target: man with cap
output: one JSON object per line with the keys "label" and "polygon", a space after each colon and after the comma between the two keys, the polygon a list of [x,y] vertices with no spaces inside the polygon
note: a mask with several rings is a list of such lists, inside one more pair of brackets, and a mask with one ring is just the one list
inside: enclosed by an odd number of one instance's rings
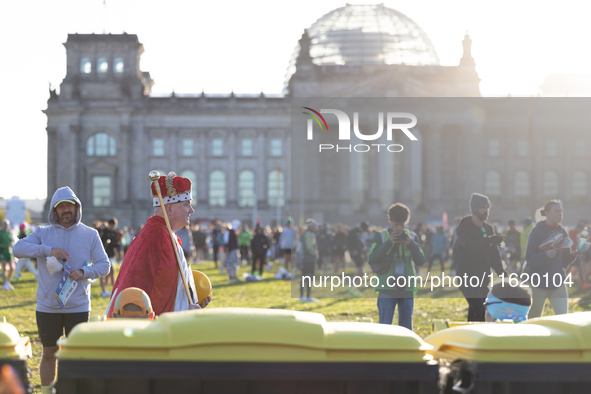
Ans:
{"label": "man with cap", "polygon": [[[174,235],[174,245],[177,249],[189,288],[191,302],[190,304],[180,275],[177,261],[162,209],[154,184],[152,184],[154,215],[147,220],[145,226],[132,242],[122,263],[118,278],[115,283],[107,312],[107,317],[111,317],[115,299],[118,293],[129,287],[137,287],[145,291],[151,299],[154,311],[156,315],[166,312],[181,311],[205,307],[211,301],[210,296],[197,305],[195,286],[191,269],[184,256],[179,238]],[[192,205],[191,182],[188,178],[178,177],[173,171],[166,176],[160,176],[158,183],[160,189],[165,210],[173,233],[190,223],[190,215],[194,212]]]}
{"label": "man with cap", "polygon": [[155,316],[150,299],[146,292],[136,287],[130,287],[120,292],[116,299],[113,310],[112,315],[113,318],[140,318],[153,319]]}
{"label": "man with cap", "polygon": [[[43,353],[40,365],[40,374],[43,393],[48,393],[51,383],[55,380],[57,361],[55,354],[59,348],[56,343],[65,331],[66,336],[77,323],[87,322],[91,311],[90,294],[90,283],[87,279],[97,279],[108,274],[110,270],[110,263],[97,231],[81,223],[82,209],[80,200],[69,187],[62,187],[55,192],[51,201],[51,208],[48,215],[49,226],[41,226],[28,236],[19,240],[13,248],[14,255],[19,258],[36,258],[38,263],[38,283],[36,313],[37,324],[40,338],[43,345]],[[47,259],[51,256],[71,269],[70,278],[77,281],[73,293],[61,306],[54,294],[62,278],[62,272],[51,274],[47,266]]]}
{"label": "man with cap", "polygon": [[[490,201],[487,196],[477,193],[473,193],[470,200],[470,208],[472,215],[463,218],[457,228],[457,239],[453,252],[454,262],[457,266],[457,275],[462,277],[462,284],[460,288],[469,305],[468,316],[468,321],[485,321],[485,309],[483,305],[488,294],[489,274],[492,267],[499,276],[504,272],[500,255],[499,246],[503,241],[503,236],[495,235],[492,228],[486,221],[489,215]],[[471,277],[477,277],[479,281],[470,281]]]}

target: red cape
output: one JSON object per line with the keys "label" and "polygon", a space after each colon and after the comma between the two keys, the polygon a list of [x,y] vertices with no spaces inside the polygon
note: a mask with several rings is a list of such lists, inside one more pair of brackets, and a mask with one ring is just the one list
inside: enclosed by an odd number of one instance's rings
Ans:
{"label": "red cape", "polygon": [[[137,287],[143,290],[149,295],[153,309],[156,315],[166,312],[173,312],[174,308],[178,281],[178,265],[164,218],[153,216],[148,219],[144,227],[132,242],[124,258],[112,293],[115,297],[123,290],[130,287]],[[112,300],[107,317],[111,318],[115,300]]]}

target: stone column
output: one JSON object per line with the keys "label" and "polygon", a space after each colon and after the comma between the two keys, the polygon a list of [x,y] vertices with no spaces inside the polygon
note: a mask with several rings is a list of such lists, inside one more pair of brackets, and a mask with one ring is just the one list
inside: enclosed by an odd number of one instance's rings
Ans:
{"label": "stone column", "polygon": [[224,147],[225,152],[224,152],[227,157],[227,165],[226,169],[227,185],[226,183],[227,206],[234,207],[238,206],[237,186],[238,180],[237,172],[236,149],[236,130],[228,130],[227,139],[226,137],[227,146]]}
{"label": "stone column", "polygon": [[[120,163],[117,170],[118,176],[118,184],[120,201],[129,202],[130,200],[131,179],[132,157],[130,138],[132,134],[132,127],[128,124],[120,126],[120,139],[116,154],[118,158],[117,162]],[[120,156],[124,154],[124,158]]]}

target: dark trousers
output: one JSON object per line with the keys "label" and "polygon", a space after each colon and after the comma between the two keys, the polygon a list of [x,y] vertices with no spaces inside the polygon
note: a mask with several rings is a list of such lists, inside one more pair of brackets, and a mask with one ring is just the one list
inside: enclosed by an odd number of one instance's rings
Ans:
{"label": "dark trousers", "polygon": [[247,245],[241,245],[240,248],[240,255],[241,261],[245,259],[248,263],[249,257],[249,246]]}
{"label": "dark trousers", "polygon": [[215,245],[214,243],[213,248],[213,258],[215,265],[216,269],[218,266],[218,261],[219,249],[219,245]]}
{"label": "dark trousers", "polygon": [[[303,276],[306,276],[313,277],[315,273],[315,263],[313,260],[312,262],[304,261],[303,266],[302,272],[302,276],[300,288],[300,297],[303,298],[304,290],[304,283]],[[306,281],[305,285],[307,298],[310,298],[311,292],[311,287],[310,282],[312,281]]]}
{"label": "dark trousers", "polygon": [[[257,268],[258,266],[259,273],[262,277],[264,266],[265,268],[266,260],[266,253],[262,253],[264,254],[253,254],[252,267],[252,272],[251,272],[254,276],[254,271],[258,269]],[[257,265],[257,262],[261,262],[259,263]]]}
{"label": "dark trousers", "polygon": [[469,306],[468,311],[468,322],[485,322],[485,310],[484,303],[486,299],[488,292],[488,282],[485,286],[481,287],[460,287],[460,289],[467,301]]}
{"label": "dark trousers", "polygon": [[441,265],[441,271],[443,274],[444,270],[444,266],[445,260],[444,256],[439,254],[433,254],[430,259],[428,268],[428,272],[432,272],[431,271],[432,266],[435,261],[435,260],[439,260],[439,261]]}

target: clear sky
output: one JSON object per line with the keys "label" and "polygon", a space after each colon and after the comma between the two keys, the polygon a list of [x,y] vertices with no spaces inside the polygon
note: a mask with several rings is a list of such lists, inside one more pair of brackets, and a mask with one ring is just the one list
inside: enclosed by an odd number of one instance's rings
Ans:
{"label": "clear sky", "polygon": [[[0,8],[0,166],[6,175],[0,185],[0,197],[46,198],[46,117],[41,111],[46,108],[49,82],[56,88],[65,76],[66,57],[63,45],[69,33],[120,33],[124,32],[137,34],[145,49],[141,62],[141,70],[150,72],[155,82],[153,93],[197,93],[204,89],[206,93],[256,93],[280,93],[287,65],[297,41],[305,28],[326,13],[346,4],[337,0],[254,1],[106,0],[106,13],[102,0],[34,0],[30,1],[2,1]],[[483,96],[536,94],[545,78],[553,73],[588,73],[591,69],[591,57],[589,51],[591,3],[578,0],[547,2],[523,0],[502,1],[452,0],[399,0],[383,2],[386,6],[402,12],[420,25],[430,38],[437,51],[442,65],[456,65],[462,54],[461,40],[467,30],[473,40],[472,53],[477,65]],[[358,0],[359,4],[376,2]]]}

